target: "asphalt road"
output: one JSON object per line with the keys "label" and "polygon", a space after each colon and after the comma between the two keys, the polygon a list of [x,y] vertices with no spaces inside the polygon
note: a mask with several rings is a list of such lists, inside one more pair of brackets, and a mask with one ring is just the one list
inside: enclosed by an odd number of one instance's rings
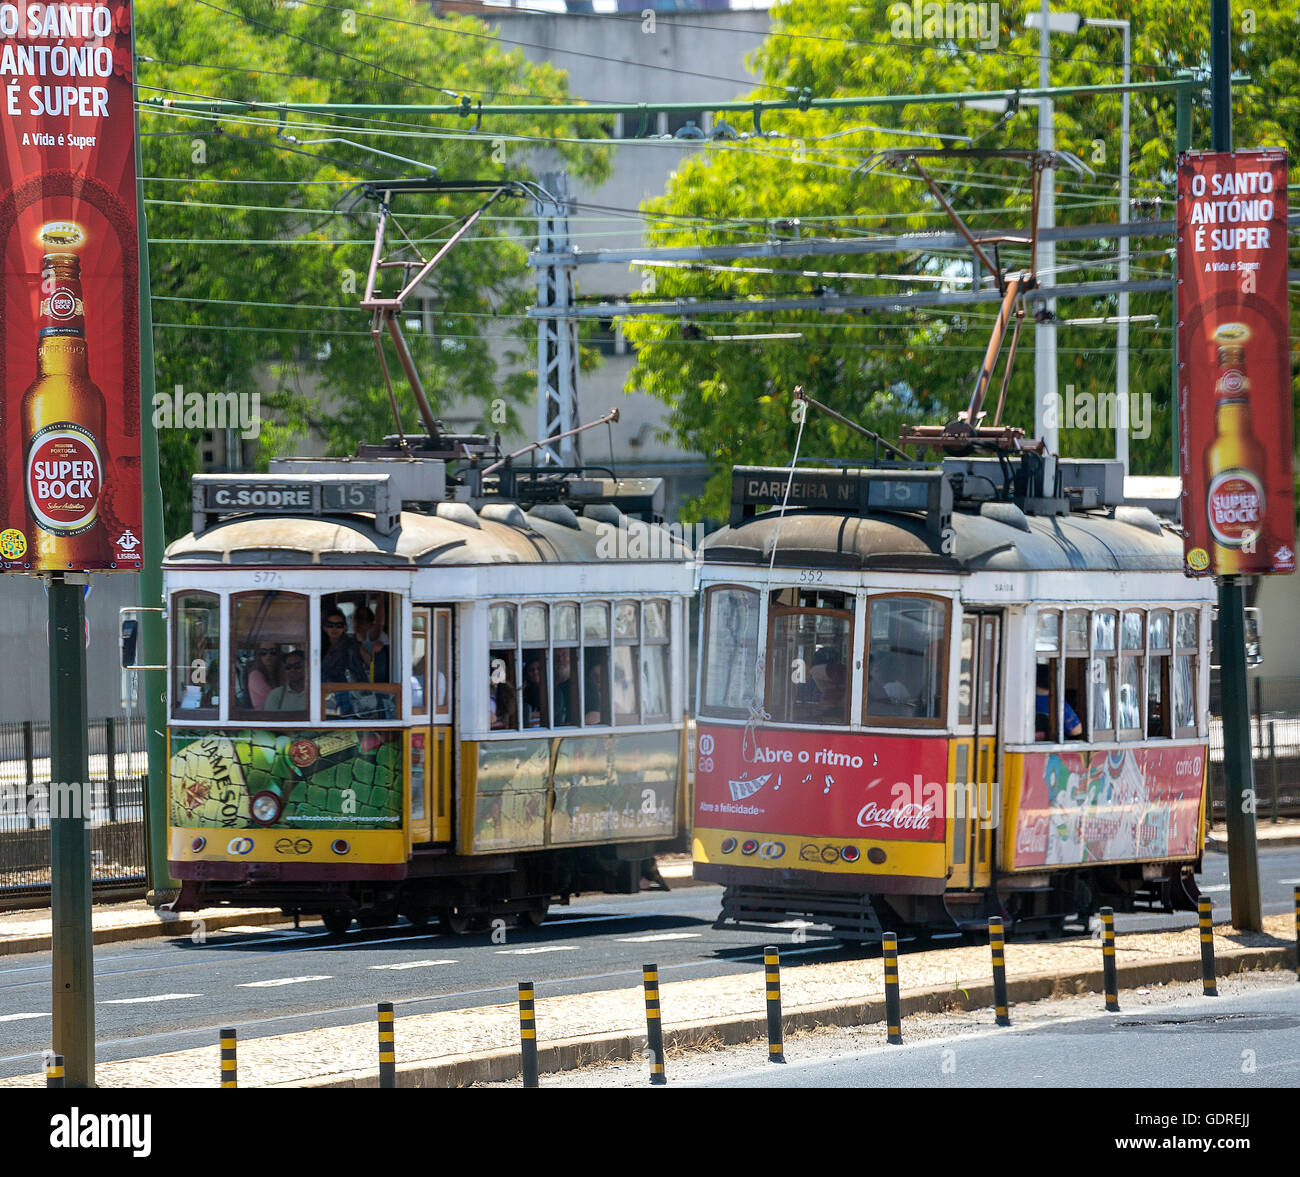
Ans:
{"label": "asphalt road", "polygon": [[[1300,986],[1288,976],[1269,989],[1261,987],[1217,998],[1193,997],[1151,1010],[1071,1017],[1045,1024],[936,1037],[900,1046],[875,1045],[865,1050],[819,1058],[795,1059],[784,1066],[738,1066],[710,1076],[694,1077],[679,1063],[670,1082],[673,1086],[745,1088],[910,1087],[969,1089],[1006,1088],[1187,1088],[1186,1112],[1202,1119],[1201,1127],[1178,1127],[1178,1136],[1232,1137],[1233,1127],[1205,1127],[1205,1113],[1222,1110],[1205,1088],[1294,1088],[1300,1075]],[[1129,1133],[1146,1137],[1171,1134],[1136,1127]],[[563,1086],[563,1078],[555,1077],[549,1085]]]}
{"label": "asphalt road", "polygon": [[[766,943],[779,943],[786,965],[860,957],[863,953],[809,933],[804,943],[793,942],[792,930],[712,930],[720,903],[721,888],[709,886],[630,896],[584,898],[557,910],[541,929],[506,928],[456,937],[417,934],[398,928],[351,932],[340,941],[324,935],[318,926],[232,929],[202,935],[106,945],[95,952],[98,1059],[108,1061],[211,1044],[220,1026],[237,1026],[242,1039],[370,1020],[377,1000],[394,1001],[401,1015],[510,1002],[519,979],[532,978],[550,994],[598,991],[635,985],[643,962],[656,961],[665,980],[732,974],[753,969]],[[0,971],[0,1077],[29,1073],[50,1040],[50,956],[41,953],[4,958]],[[1267,914],[1291,910],[1291,885],[1300,881],[1300,847],[1260,851]],[[1207,853],[1201,884],[1222,911],[1228,904],[1227,857]],[[1170,916],[1145,914],[1118,917],[1118,930],[1189,926],[1196,918],[1190,913]],[[186,933],[197,926],[182,920]]]}

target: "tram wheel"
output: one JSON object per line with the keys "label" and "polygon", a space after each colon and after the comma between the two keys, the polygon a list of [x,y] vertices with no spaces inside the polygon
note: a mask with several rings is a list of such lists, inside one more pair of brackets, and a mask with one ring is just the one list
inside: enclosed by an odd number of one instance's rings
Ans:
{"label": "tram wheel", "polygon": [[380,907],[370,909],[361,913],[357,918],[359,926],[366,929],[390,926],[396,921],[397,915],[395,909]]}
{"label": "tram wheel", "polygon": [[337,909],[322,913],[321,919],[325,929],[330,935],[341,936],[350,928],[353,918],[351,913],[340,909]]}
{"label": "tram wheel", "polygon": [[443,909],[438,918],[440,927],[443,932],[450,935],[463,935],[468,929],[471,922],[471,916],[467,913],[459,912],[448,909]]}
{"label": "tram wheel", "polygon": [[414,929],[423,930],[427,929],[431,921],[431,914],[427,909],[420,907],[413,907],[402,912]]}
{"label": "tram wheel", "polygon": [[520,923],[536,928],[542,926],[547,917],[549,905],[546,901],[539,901],[524,909],[520,914]]}

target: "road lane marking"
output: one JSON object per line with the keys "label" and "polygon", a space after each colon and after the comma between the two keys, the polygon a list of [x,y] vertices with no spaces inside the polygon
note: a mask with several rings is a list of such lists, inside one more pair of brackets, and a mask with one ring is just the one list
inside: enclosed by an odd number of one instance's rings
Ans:
{"label": "road lane marking", "polygon": [[48,1018],[52,1016],[49,1012],[33,1012],[31,1013],[20,1013],[0,1016],[0,1022],[4,1022],[40,1018]]}
{"label": "road lane marking", "polygon": [[101,1000],[98,1004],[133,1004],[198,998],[203,995],[196,993],[170,993],[164,994],[129,998]]}
{"label": "road lane marking", "polygon": [[1230,884],[1221,884],[1217,885],[1203,886],[1198,888],[1201,894],[1221,892],[1226,892],[1230,890]]}
{"label": "road lane marking", "polygon": [[666,933],[624,938],[618,938],[617,942],[628,943],[645,943],[676,940],[690,938],[699,938],[702,933],[677,932],[679,933]]}
{"label": "road lane marking", "polygon": [[497,954],[504,955],[525,955],[564,951],[579,951],[579,946],[571,945],[559,945],[557,946],[543,946],[505,950],[497,950]]}
{"label": "road lane marking", "polygon": [[236,987],[274,987],[334,979],[330,976],[324,975],[313,975],[288,978],[272,979],[240,984]]}
{"label": "road lane marking", "polygon": [[1293,885],[1300,884],[1300,878],[1287,878],[1285,879],[1280,879],[1277,881],[1279,885]]}
{"label": "road lane marking", "polygon": [[458,964],[459,960],[439,959],[437,960],[425,960],[374,965],[367,967],[377,970],[400,970],[416,968]]}

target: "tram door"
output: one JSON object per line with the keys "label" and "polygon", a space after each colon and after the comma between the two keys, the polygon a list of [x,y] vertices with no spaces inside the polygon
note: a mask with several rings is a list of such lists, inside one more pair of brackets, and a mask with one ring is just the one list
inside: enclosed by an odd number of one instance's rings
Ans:
{"label": "tram door", "polygon": [[416,606],[412,612],[412,665],[407,684],[412,693],[413,726],[410,735],[411,839],[413,843],[450,841],[451,837],[451,799],[454,788],[454,763],[456,743],[453,737],[452,610],[450,606]]}
{"label": "tram door", "polygon": [[958,692],[958,726],[950,751],[949,850],[953,870],[950,887],[986,887],[991,881],[991,865],[994,852],[993,830],[999,814],[1000,799],[997,781],[997,729],[1001,617],[995,613],[966,613],[962,619]]}

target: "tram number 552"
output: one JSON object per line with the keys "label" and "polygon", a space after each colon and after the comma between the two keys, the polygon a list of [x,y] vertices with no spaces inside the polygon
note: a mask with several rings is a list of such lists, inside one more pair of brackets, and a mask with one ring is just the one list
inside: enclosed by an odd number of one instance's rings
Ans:
{"label": "tram number 552", "polygon": [[817,569],[801,569],[799,573],[799,583],[822,583],[824,576],[824,571]]}

